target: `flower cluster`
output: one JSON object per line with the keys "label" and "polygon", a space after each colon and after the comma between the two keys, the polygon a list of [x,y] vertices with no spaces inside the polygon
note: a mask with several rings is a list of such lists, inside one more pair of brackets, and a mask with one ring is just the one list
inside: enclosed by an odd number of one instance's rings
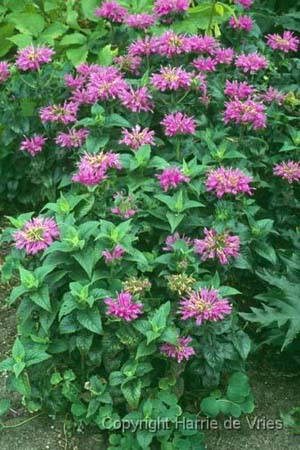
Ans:
{"label": "flower cluster", "polygon": [[267,44],[271,49],[276,50],[280,50],[286,53],[290,51],[295,52],[298,50],[300,41],[297,37],[294,36],[293,32],[289,31],[284,31],[283,35],[282,36],[278,34],[268,34],[267,37]]}
{"label": "flower cluster", "polygon": [[204,261],[207,259],[213,259],[218,258],[221,264],[225,265],[229,263],[228,257],[237,258],[239,254],[240,244],[240,240],[238,236],[231,236],[229,231],[221,233],[217,233],[215,229],[210,229],[205,228],[204,230],[205,238],[201,240],[196,238],[194,241],[194,249],[195,253],[201,255],[201,259]]}
{"label": "flower cluster", "polygon": [[123,129],[122,131],[123,139],[118,142],[122,143],[136,151],[137,151],[144,145],[155,145],[154,138],[154,131],[150,130],[147,128],[142,129],[138,124],[130,131]]}
{"label": "flower cluster", "polygon": [[261,128],[266,128],[266,121],[265,106],[261,103],[256,102],[248,98],[247,100],[241,101],[237,98],[230,101],[225,104],[224,121],[227,125],[230,121],[234,121],[235,123],[247,125],[248,124],[252,125],[255,130]]}
{"label": "flower cluster", "polygon": [[165,127],[165,136],[172,136],[180,134],[194,134],[196,129],[196,123],[193,117],[188,116],[184,113],[180,112],[175,113],[167,114],[160,123]]}
{"label": "flower cluster", "polygon": [[129,195],[126,198],[122,192],[118,192],[114,194],[113,198],[115,203],[114,207],[110,209],[112,213],[117,215],[121,217],[121,218],[128,219],[133,216],[137,213],[137,211],[133,204],[133,197]]}
{"label": "flower cluster", "polygon": [[80,129],[72,129],[67,132],[68,133],[62,133],[64,132],[59,133],[55,139],[55,143],[61,147],[73,148],[71,147],[77,148],[81,147],[84,143],[86,139],[89,134],[89,130],[84,128]]}
{"label": "flower cluster", "polygon": [[180,67],[173,67],[170,66],[166,67],[162,67],[159,74],[153,74],[151,78],[151,82],[154,87],[159,90],[163,92],[167,90],[173,90],[184,89],[186,90],[190,88],[192,80],[191,75]]}
{"label": "flower cluster", "polygon": [[37,217],[33,219],[26,222],[22,229],[14,234],[15,246],[19,249],[25,249],[26,254],[30,255],[34,255],[39,252],[44,250],[52,244],[54,240],[60,238],[60,233],[57,224],[54,219],[50,218]]}
{"label": "flower cluster", "polygon": [[184,175],[179,168],[175,167],[171,167],[164,170],[161,174],[155,176],[159,179],[162,188],[165,192],[169,190],[170,188],[171,187],[176,188],[180,183],[185,182],[189,182],[190,178],[189,177]]}
{"label": "flower cluster", "polygon": [[82,184],[91,186],[96,185],[102,181],[107,178],[107,170],[110,168],[115,168],[119,171],[122,167],[119,161],[119,155],[115,153],[109,152],[102,152],[95,154],[85,153],[81,159],[78,165],[78,173],[72,176],[72,180],[78,182]]}
{"label": "flower cluster", "polygon": [[283,178],[287,180],[290,184],[295,181],[300,183],[300,162],[289,161],[287,162],[283,162],[279,164],[277,164],[274,168],[274,174]]}
{"label": "flower cluster", "polygon": [[181,363],[184,359],[187,360],[192,356],[196,354],[194,348],[188,345],[192,340],[193,339],[189,336],[187,337],[178,337],[178,343],[176,344],[166,343],[160,347],[160,351],[166,355],[167,357],[177,359],[177,363]]}
{"label": "flower cluster", "polygon": [[120,318],[128,322],[129,322],[138,318],[138,316],[142,314],[143,304],[139,303],[134,303],[132,300],[132,295],[127,292],[122,292],[118,294],[116,299],[108,298],[104,300],[108,307],[107,314],[115,317]]}
{"label": "flower cluster", "polygon": [[10,73],[9,68],[10,67],[8,63],[4,61],[1,61],[0,64],[0,83],[4,82],[4,81],[10,77]]}
{"label": "flower cluster", "polygon": [[218,198],[222,198],[224,194],[230,194],[235,195],[245,193],[252,196],[253,187],[252,189],[248,184],[252,181],[252,177],[245,174],[239,169],[236,169],[220,167],[219,169],[211,170],[208,174],[206,185],[206,189],[209,191],[215,191]]}
{"label": "flower cluster", "polygon": [[21,143],[20,150],[24,151],[25,150],[26,151],[33,157],[38,153],[42,151],[44,145],[47,139],[43,136],[39,135],[35,135],[34,137],[30,138],[25,137],[25,138]]}
{"label": "flower cluster", "polygon": [[231,17],[229,21],[229,24],[233,29],[238,30],[244,30],[248,32],[249,32],[252,30],[253,24],[253,20],[248,16],[240,16],[238,17]]}
{"label": "flower cluster", "polygon": [[54,54],[54,50],[50,48],[46,47],[35,47],[32,45],[18,51],[17,57],[16,64],[19,69],[23,71],[27,71],[38,70],[44,64],[50,63]]}
{"label": "flower cluster", "polygon": [[240,68],[246,73],[248,72],[252,74],[260,70],[267,69],[268,67],[268,62],[266,58],[262,55],[261,55],[256,52],[255,52],[247,54],[243,53],[237,57],[236,62],[236,67]]}
{"label": "flower cluster", "polygon": [[116,245],[112,251],[106,250],[103,251],[102,254],[105,258],[106,265],[107,264],[109,264],[116,260],[121,260],[125,252],[123,248],[119,245]]}

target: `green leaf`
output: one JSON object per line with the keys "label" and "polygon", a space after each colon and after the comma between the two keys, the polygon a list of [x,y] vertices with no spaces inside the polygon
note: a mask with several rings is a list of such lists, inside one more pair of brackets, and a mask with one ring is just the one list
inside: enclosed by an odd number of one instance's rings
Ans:
{"label": "green leaf", "polygon": [[137,359],[141,358],[145,356],[151,355],[151,354],[155,353],[156,349],[157,348],[155,344],[147,345],[147,343],[143,341],[143,342],[140,343],[137,349],[136,358]]}
{"label": "green leaf", "polygon": [[110,44],[109,44],[104,47],[101,50],[98,55],[97,61],[98,63],[99,64],[103,66],[107,66],[111,65],[115,56],[117,56],[118,52],[118,49],[112,50],[112,48]]}
{"label": "green leaf", "polygon": [[273,264],[273,265],[276,264],[277,260],[276,254],[274,248],[270,245],[265,242],[260,241],[256,247],[254,248],[255,252],[263,258],[267,260]]}
{"label": "green leaf", "polygon": [[167,302],[159,307],[154,313],[152,317],[149,319],[149,323],[150,323],[154,332],[161,332],[165,329],[166,325],[167,318],[170,312],[170,308],[171,308],[170,302]]}
{"label": "green leaf", "polygon": [[66,52],[67,57],[75,67],[85,62],[87,58],[88,54],[88,47],[85,45],[82,46],[68,49]]}
{"label": "green leaf", "polygon": [[150,431],[138,430],[136,436],[137,442],[138,442],[142,449],[148,449],[153,439],[154,435]]}
{"label": "green leaf", "polygon": [[139,380],[134,379],[136,380],[131,380],[122,384],[121,386],[121,390],[127,402],[131,408],[136,409],[138,406],[141,396],[141,392],[142,384],[141,380],[137,379]]}
{"label": "green leaf", "polygon": [[32,35],[36,37],[44,30],[45,22],[43,16],[36,13],[19,13],[10,15],[10,20],[14,23],[16,28],[22,33]]}
{"label": "green leaf", "polygon": [[19,338],[18,337],[15,341],[15,342],[12,349],[12,356],[15,361],[18,362],[24,361],[25,355],[25,351],[24,347]]}
{"label": "green leaf", "polygon": [[2,416],[9,410],[10,406],[10,400],[6,399],[2,399],[1,401],[0,399],[0,417]]}
{"label": "green leaf", "polygon": [[61,46],[80,45],[81,45],[85,44],[87,39],[85,35],[84,35],[80,33],[76,32],[74,33],[65,35],[58,44]]}
{"label": "green leaf", "polygon": [[177,228],[184,218],[186,216],[183,214],[175,214],[168,212],[167,212],[166,216],[170,225],[171,229],[171,233],[174,233]]}
{"label": "green leaf", "polygon": [[43,287],[36,292],[35,292],[30,295],[30,299],[37,305],[41,307],[43,309],[49,312],[51,312],[52,311],[51,306],[49,294],[49,290],[47,286],[43,286]]}
{"label": "green leaf", "polygon": [[80,324],[85,328],[94,333],[99,334],[103,334],[103,332],[101,318],[98,307],[94,306],[93,308],[85,310],[78,311],[77,314],[77,319]]}
{"label": "green leaf", "polygon": [[99,18],[95,16],[95,10],[99,5],[99,0],[81,0],[81,6],[84,17],[91,21],[98,22],[99,20]]}

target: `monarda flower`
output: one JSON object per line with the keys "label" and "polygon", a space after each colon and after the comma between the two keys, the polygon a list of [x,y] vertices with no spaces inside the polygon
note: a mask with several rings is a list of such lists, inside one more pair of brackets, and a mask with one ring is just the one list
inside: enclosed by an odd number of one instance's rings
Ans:
{"label": "monarda flower", "polygon": [[54,219],[50,218],[37,217],[33,219],[26,222],[22,229],[14,234],[15,246],[19,249],[25,249],[26,254],[31,254],[33,255],[45,249],[51,245],[54,240],[59,238],[60,236],[59,230],[57,224]]}
{"label": "monarda flower", "polygon": [[244,69],[242,70],[246,73],[248,72],[253,74],[254,73],[260,70],[269,68],[268,67],[268,63],[267,59],[263,56],[258,54],[257,52],[252,52],[254,53],[245,54],[243,53],[237,57],[235,65],[239,68]]}
{"label": "monarda flower", "polygon": [[78,173],[72,176],[72,181],[78,182],[82,184],[91,186],[96,185],[108,177],[106,172],[110,168],[115,168],[119,171],[122,167],[119,161],[119,155],[111,152],[101,152],[97,154],[86,153],[81,159],[78,165]]}
{"label": "monarda flower", "polygon": [[139,68],[142,62],[142,58],[139,56],[132,56],[128,54],[128,55],[119,56],[114,58],[114,63],[118,65],[120,69],[126,71],[124,72],[129,72],[135,75],[139,75]]}
{"label": "monarda flower", "polygon": [[274,174],[288,181],[289,185],[290,184],[295,181],[300,183],[300,162],[289,161],[287,162],[283,162],[274,166]]}
{"label": "monarda flower", "polygon": [[74,76],[70,74],[66,74],[64,77],[65,82],[66,86],[70,89],[78,89],[82,87],[83,86],[86,79],[84,76],[78,76],[78,75],[74,77]]}
{"label": "monarda flower", "polygon": [[224,91],[225,95],[236,98],[240,100],[246,98],[247,98],[254,93],[254,88],[246,82],[240,82],[236,80],[232,81],[227,80],[225,84],[225,89]]}
{"label": "monarda flower", "polygon": [[173,67],[170,66],[166,67],[161,67],[159,74],[153,74],[151,78],[151,82],[154,87],[160,91],[173,90],[184,89],[186,90],[190,88],[192,82],[191,75],[180,67]]}
{"label": "monarda flower", "polygon": [[179,274],[177,274],[171,275],[167,277],[168,283],[168,287],[171,292],[174,292],[181,296],[186,293],[190,292],[192,289],[193,284],[196,282],[196,279],[183,273]]}
{"label": "monarda flower", "polygon": [[153,26],[156,20],[155,16],[144,13],[139,14],[129,15],[124,19],[124,23],[131,28],[138,29],[145,31],[150,27]]}
{"label": "monarda flower", "polygon": [[188,10],[190,4],[190,0],[155,0],[154,7],[154,13],[159,16],[162,16],[175,13],[182,13]]}
{"label": "monarda flower", "polygon": [[192,338],[188,336],[189,337],[178,337],[178,343],[176,344],[166,343],[160,347],[160,351],[166,355],[167,357],[177,359],[177,363],[181,363],[184,359],[187,360],[192,356],[196,354],[194,348],[188,345],[192,340]]}
{"label": "monarda flower", "polygon": [[251,176],[248,176],[239,169],[228,168],[220,167],[221,168],[209,171],[206,183],[206,187],[207,191],[215,191],[218,198],[222,198],[224,194],[228,194],[237,195],[243,193],[247,193],[248,195],[252,195],[253,188],[249,187],[249,183],[253,180]]}
{"label": "monarda flower", "polygon": [[133,295],[138,294],[140,294],[147,290],[150,290],[151,286],[151,285],[150,281],[146,278],[138,278],[134,276],[131,277],[122,283],[125,291],[128,292]]}
{"label": "monarda flower", "polygon": [[184,235],[181,236],[178,232],[176,232],[172,235],[167,236],[165,243],[165,247],[163,247],[163,250],[169,252],[173,252],[174,250],[173,246],[177,241],[182,240],[188,245],[192,245],[193,244],[192,240]]}
{"label": "monarda flower", "polygon": [[115,205],[114,207],[110,209],[112,213],[117,215],[121,217],[121,218],[128,219],[133,216],[137,213],[137,211],[133,205],[133,197],[129,195],[126,198],[122,192],[118,192],[113,195],[114,202],[115,200]]}
{"label": "monarda flower", "polygon": [[128,88],[127,82],[123,79],[123,74],[115,67],[104,67],[98,71],[90,75],[89,80],[86,86],[86,90],[89,98],[91,102],[95,103],[99,100],[104,101],[111,99],[116,99],[122,91]]}
{"label": "monarda flower", "polygon": [[2,83],[7,79],[10,77],[10,73],[9,68],[10,67],[8,63],[4,61],[3,61],[1,62],[0,63],[0,83]]}
{"label": "monarda flower", "polygon": [[20,150],[24,151],[24,150],[28,152],[32,157],[36,156],[37,153],[41,152],[44,145],[47,139],[43,136],[39,135],[35,135],[33,138],[29,138],[25,137],[25,138],[21,143],[21,145]]}
{"label": "monarda flower", "polygon": [[234,58],[234,50],[231,48],[217,48],[215,52],[214,59],[217,64],[231,64]]}
{"label": "monarda flower", "polygon": [[176,188],[180,183],[185,182],[189,182],[190,178],[186,176],[182,173],[180,169],[174,167],[172,168],[168,168],[163,171],[161,175],[156,175],[156,178],[158,178],[161,186],[165,192],[169,190],[170,187]]}
{"label": "monarda flower", "polygon": [[248,16],[240,16],[236,18],[235,17],[231,17],[229,21],[229,25],[232,26],[230,27],[236,30],[244,30],[248,32],[249,32],[252,30],[253,24],[253,20]]}
{"label": "monarda flower", "polygon": [[40,117],[43,122],[59,122],[65,125],[69,123],[76,122],[77,120],[78,104],[74,102],[64,102],[64,105],[52,105],[45,107],[40,108]]}
{"label": "monarda flower", "polygon": [[243,102],[237,99],[233,99],[225,104],[224,121],[227,125],[230,121],[234,121],[235,123],[247,125],[247,124],[252,125],[255,130],[261,128],[266,128],[266,120],[265,107],[262,103],[258,103],[250,99],[245,100]]}
{"label": "monarda flower", "polygon": [[72,129],[67,133],[62,133],[64,132],[59,133],[55,139],[55,143],[61,147],[74,148],[72,147],[77,148],[81,147],[84,143],[89,133],[89,129],[82,128],[82,129],[75,130],[77,129]]}
{"label": "monarda flower", "polygon": [[150,130],[147,128],[142,129],[139,125],[136,125],[130,132],[126,129],[122,129],[123,139],[119,141],[120,145],[122,143],[133,149],[133,150],[137,151],[144,145],[155,145],[154,138],[154,131]]}
{"label": "monarda flower", "polygon": [[122,292],[118,294],[116,299],[106,298],[104,301],[108,307],[107,313],[105,314],[123,319],[128,322],[137,319],[139,315],[143,313],[142,309],[144,305],[141,303],[133,303],[132,299],[132,295],[128,292]]}
{"label": "monarda flower", "polygon": [[208,259],[213,259],[218,258],[221,264],[225,265],[229,263],[228,257],[237,258],[239,254],[240,244],[240,240],[238,236],[231,236],[229,232],[219,233],[214,229],[208,230],[206,227],[204,230],[205,238],[201,240],[197,239],[194,240],[194,249],[195,253],[201,255],[201,260],[204,261]]}
{"label": "monarda flower", "polygon": [[196,130],[196,123],[193,117],[188,116],[181,112],[167,114],[160,123],[162,125],[165,127],[165,136],[172,136],[182,134],[194,134]]}
{"label": "monarda flower", "polygon": [[280,92],[274,88],[273,87],[269,87],[265,93],[263,93],[259,94],[259,99],[267,103],[272,103],[273,101],[279,105],[281,105],[283,102],[286,96],[287,95]]}
{"label": "monarda flower", "polygon": [[224,319],[224,316],[230,314],[232,310],[232,307],[227,298],[219,298],[217,290],[202,288],[199,290],[190,292],[188,297],[181,300],[179,312],[182,320],[187,320],[195,317],[197,325],[201,325],[205,321],[211,321],[215,322]]}
{"label": "monarda flower", "polygon": [[235,4],[238,4],[242,6],[246,9],[249,9],[251,6],[254,0],[234,0]]}
{"label": "monarda flower", "polygon": [[150,55],[155,54],[158,52],[160,43],[160,39],[159,38],[155,36],[151,37],[146,35],[144,39],[140,38],[139,38],[135,41],[131,43],[128,49],[128,54],[131,56],[145,56],[149,57]]}
{"label": "monarda flower", "polygon": [[128,14],[128,10],[114,1],[106,1],[102,3],[101,7],[96,9],[95,11],[95,15],[109,20],[113,22],[120,23],[122,23],[124,19],[127,15]]}
{"label": "monarda flower", "polygon": [[286,53],[290,51],[295,52],[298,50],[300,42],[298,38],[294,36],[293,32],[289,31],[284,31],[283,35],[277,34],[268,34],[267,37],[267,45],[274,50],[278,50],[282,51]]}
{"label": "monarda flower", "polygon": [[52,57],[55,53],[53,49],[46,47],[35,47],[32,45],[29,46],[18,51],[17,56],[16,64],[19,69],[23,71],[31,71],[40,69],[41,65],[52,62]]}
{"label": "monarda flower", "polygon": [[189,38],[183,35],[174,33],[173,31],[168,31],[162,35],[159,40],[159,48],[158,53],[165,56],[169,58],[184,53],[188,53],[190,50],[190,42]]}
{"label": "monarda flower", "polygon": [[116,245],[112,251],[106,250],[103,251],[102,254],[105,258],[105,260],[106,264],[110,264],[116,260],[118,260],[122,259],[123,255],[125,254],[125,250],[119,245]]}
{"label": "monarda flower", "polygon": [[206,58],[199,58],[195,59],[192,63],[195,68],[200,71],[208,72],[212,72],[216,70],[217,63],[214,58],[208,57]]}
{"label": "monarda flower", "polygon": [[215,54],[215,50],[219,45],[219,44],[215,38],[211,36],[202,36],[195,35],[188,37],[189,47],[189,51],[195,53],[206,53],[212,56]]}
{"label": "monarda flower", "polygon": [[152,96],[149,92],[146,86],[134,90],[131,86],[128,90],[122,90],[119,95],[119,98],[123,106],[134,112],[139,112],[143,111],[148,112],[153,112],[154,105],[152,101]]}

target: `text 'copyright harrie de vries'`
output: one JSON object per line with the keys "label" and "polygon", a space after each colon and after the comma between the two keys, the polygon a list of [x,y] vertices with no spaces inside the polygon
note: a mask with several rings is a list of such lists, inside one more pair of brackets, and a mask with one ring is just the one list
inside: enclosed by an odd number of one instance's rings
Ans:
{"label": "text 'copyright harrie de vries'", "polygon": [[201,431],[210,430],[219,430],[223,429],[232,430],[240,430],[245,427],[251,430],[279,430],[283,429],[283,421],[279,419],[270,419],[265,416],[257,417],[259,416],[245,416],[242,420],[231,417],[220,421],[215,419],[205,418],[198,418],[194,420],[185,418],[174,418],[173,420],[169,418],[158,417],[155,419],[145,419],[135,420],[123,419],[117,420],[107,417],[104,419],[102,424],[104,428],[109,428],[115,430],[128,431],[135,432],[139,430],[145,430],[151,432],[156,432],[160,430],[164,430],[173,429],[177,430],[181,429],[186,430],[197,430]]}

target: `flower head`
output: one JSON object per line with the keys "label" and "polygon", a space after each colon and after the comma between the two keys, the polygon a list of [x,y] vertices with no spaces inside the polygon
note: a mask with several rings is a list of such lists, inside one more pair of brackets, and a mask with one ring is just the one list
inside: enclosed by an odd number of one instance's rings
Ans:
{"label": "flower head", "polygon": [[27,221],[21,230],[16,232],[14,235],[15,244],[16,248],[20,249],[24,248],[27,254],[31,254],[33,255],[45,249],[51,245],[54,240],[59,238],[60,236],[59,230],[57,224],[54,219],[50,218],[37,217],[31,220]]}
{"label": "flower head", "polygon": [[65,125],[69,123],[76,122],[77,120],[78,104],[74,102],[64,102],[64,105],[55,105],[55,104],[45,107],[40,108],[40,116],[43,123],[48,121],[53,122],[60,122]]}
{"label": "flower head", "polygon": [[252,4],[254,0],[235,0],[233,1],[237,4],[240,4],[242,6],[246,9],[250,8],[250,7]]}
{"label": "flower head", "polygon": [[201,57],[196,59],[192,62],[192,63],[195,68],[200,71],[208,72],[212,72],[216,70],[216,67],[217,63],[215,59],[210,57],[203,58]]}
{"label": "flower head", "polygon": [[95,11],[95,15],[109,20],[113,22],[120,23],[122,23],[128,12],[126,8],[120,5],[116,2],[113,0],[111,1],[104,1],[101,6],[101,7],[96,9]]}
{"label": "flower head", "polygon": [[86,86],[86,91],[90,102],[94,103],[100,100],[105,101],[111,99],[116,99],[122,91],[128,88],[127,82],[123,79],[123,74],[115,67],[109,66],[107,67],[102,67],[98,70],[90,74],[88,82]]}
{"label": "flower head", "polygon": [[236,67],[243,69],[243,70],[246,74],[246,72],[254,73],[260,70],[268,68],[268,63],[267,59],[263,56],[258,54],[257,52],[252,52],[254,53],[245,54],[243,53],[237,57],[236,63]]}
{"label": "flower head", "polygon": [[274,166],[274,174],[283,178],[287,180],[290,185],[293,181],[300,182],[300,162],[289,161],[287,162],[283,162]]}
{"label": "flower head", "polygon": [[184,35],[178,34],[172,31],[167,31],[160,37],[159,42],[159,46],[158,53],[165,56],[169,58],[182,53],[187,53],[191,50],[190,43],[190,39]]}
{"label": "flower head", "polygon": [[35,135],[33,138],[29,138],[25,137],[21,144],[20,150],[26,150],[33,158],[37,153],[41,152],[44,145],[47,139],[43,136],[39,135]]}
{"label": "flower head", "polygon": [[154,11],[156,15],[160,16],[167,15],[173,13],[181,13],[187,11],[189,7],[190,1],[191,0],[155,0],[154,7]]}
{"label": "flower head", "polygon": [[184,235],[181,236],[178,232],[176,232],[172,235],[167,236],[165,243],[165,247],[163,247],[163,250],[166,251],[170,252],[174,251],[173,245],[178,241],[180,240],[184,241],[187,245],[192,245],[192,240]]}
{"label": "flower head", "polygon": [[160,43],[160,39],[156,36],[151,37],[146,35],[144,39],[140,38],[130,44],[128,51],[129,56],[149,56],[158,52]]}
{"label": "flower head", "polygon": [[132,303],[132,295],[128,292],[122,292],[118,294],[116,299],[108,298],[105,299],[105,302],[108,307],[107,314],[123,319],[128,322],[137,319],[139,315],[143,313],[142,309],[144,304],[138,303]]}
{"label": "flower head", "polygon": [[225,86],[225,88],[224,93],[230,97],[234,97],[240,100],[248,97],[254,93],[254,88],[246,82],[240,82],[236,80],[232,81],[227,80]]}
{"label": "flower head", "polygon": [[190,88],[192,80],[191,79],[191,75],[180,67],[173,67],[169,66],[167,67],[161,67],[159,74],[153,74],[151,78],[151,82],[154,87],[159,90],[163,92],[167,90],[171,90],[186,89],[186,90]]}
{"label": "flower head", "polygon": [[220,45],[214,37],[205,35],[205,36],[194,35],[189,37],[188,38],[189,46],[189,50],[194,53],[206,53],[212,56],[215,54],[216,48]]}
{"label": "flower head", "polygon": [[272,103],[273,101],[279,105],[281,105],[284,100],[286,96],[286,94],[280,92],[276,89],[270,86],[265,93],[259,94],[259,98],[265,102],[268,103]]}
{"label": "flower head", "polygon": [[144,31],[148,28],[154,25],[154,24],[156,20],[155,16],[149,14],[143,13],[140,14],[128,15],[124,20],[127,26],[131,27],[129,28],[139,29]]}
{"label": "flower head", "polygon": [[196,318],[196,325],[201,325],[205,321],[214,321],[223,320],[225,315],[227,315],[231,313],[232,308],[227,298],[219,298],[217,290],[202,288],[199,290],[190,292],[188,297],[181,300],[179,312],[182,320],[187,320],[190,318]]}
{"label": "flower head", "polygon": [[231,236],[229,232],[219,233],[214,229],[208,230],[206,227],[204,230],[205,238],[201,240],[197,239],[194,240],[194,249],[195,253],[201,255],[201,259],[204,261],[207,259],[213,259],[218,258],[221,264],[225,265],[229,263],[228,258],[230,257],[237,258],[239,254],[240,245],[240,241],[238,236]]}
{"label": "flower head", "polygon": [[152,112],[154,106],[152,101],[152,96],[149,92],[146,86],[141,87],[135,90],[131,87],[126,90],[122,90],[119,95],[119,98],[123,106],[134,112],[139,112],[143,111],[148,112],[148,111]]}
{"label": "flower head", "polygon": [[112,251],[106,250],[103,251],[102,254],[105,258],[106,265],[107,264],[109,264],[116,260],[118,260],[122,259],[123,255],[124,255],[125,251],[120,245],[116,245]]}
{"label": "flower head", "polygon": [[252,177],[245,174],[239,169],[236,169],[220,167],[221,168],[209,171],[206,183],[206,187],[207,191],[215,191],[218,198],[222,198],[224,194],[229,194],[236,195],[242,193],[247,193],[248,195],[252,195],[253,188],[248,185],[252,181]]}
{"label": "flower head", "polygon": [[44,64],[52,62],[52,57],[55,53],[53,49],[46,47],[35,47],[32,45],[29,46],[18,51],[17,56],[16,64],[19,69],[23,71],[37,70]]}
{"label": "flower head", "polygon": [[113,195],[114,202],[115,200],[115,205],[111,210],[112,213],[117,215],[125,219],[128,219],[136,214],[137,212],[133,204],[133,197],[129,195],[129,196],[125,197],[123,193],[124,192],[118,192]]}
{"label": "flower head", "polygon": [[224,114],[224,121],[227,125],[230,121],[234,121],[235,123],[248,124],[252,125],[255,130],[261,128],[266,128],[266,120],[265,107],[262,103],[258,103],[248,98],[243,102],[236,98],[235,98],[225,104],[226,108]]}
{"label": "flower head", "polygon": [[294,36],[293,32],[289,31],[285,31],[284,30],[283,35],[277,34],[268,34],[267,37],[267,45],[274,50],[280,50],[286,53],[290,51],[295,52],[298,50],[300,41],[297,37]]}
{"label": "flower head", "polygon": [[137,75],[139,74],[139,68],[142,62],[142,58],[139,56],[131,56],[129,53],[128,55],[124,55],[120,56],[114,58],[114,63],[118,65],[119,66],[121,70],[132,73],[132,74]]}
{"label": "flower head", "polygon": [[219,64],[231,64],[234,58],[234,50],[231,48],[219,48],[217,49],[216,49],[214,57],[215,62]]}
{"label": "flower head", "polygon": [[81,159],[78,165],[78,173],[72,176],[72,180],[80,183],[86,185],[92,186],[97,184],[107,178],[107,170],[110,168],[115,168],[119,171],[122,167],[119,161],[119,155],[111,152],[101,152],[97,154],[86,153]]}
{"label": "flower head", "polygon": [[154,138],[154,131],[150,130],[147,128],[142,129],[139,125],[137,125],[130,131],[126,130],[128,129],[122,129],[123,139],[119,141],[119,143],[123,143],[134,150],[137,151],[144,145],[155,145]]}
{"label": "flower head", "polygon": [[10,73],[9,69],[10,65],[7,62],[3,61],[1,62],[0,63],[0,83],[4,82],[6,79],[10,77]]}
{"label": "flower head", "polygon": [[229,21],[229,24],[233,29],[238,30],[244,30],[248,32],[249,32],[252,30],[253,24],[253,20],[248,16],[240,16],[236,18],[235,17],[231,17]]}
{"label": "flower head", "polygon": [[163,171],[162,174],[156,176],[159,180],[161,186],[165,192],[169,190],[170,186],[176,188],[180,183],[185,182],[189,182],[190,178],[184,175],[181,171],[181,170],[176,167],[172,167],[174,168],[168,168]]}
{"label": "flower head", "polygon": [[181,112],[167,114],[160,123],[165,127],[165,136],[172,136],[180,134],[194,134],[196,129],[196,123],[193,117],[188,116]]}
{"label": "flower head", "polygon": [[85,141],[89,133],[88,129],[83,128],[81,129],[72,129],[67,132],[69,133],[62,133],[64,132],[59,133],[55,139],[55,143],[60,146],[62,147],[73,148],[71,147],[77,148],[81,147]]}
{"label": "flower head", "polygon": [[192,340],[192,338],[188,336],[189,337],[178,337],[178,343],[176,344],[166,343],[160,347],[161,352],[163,353],[170,358],[178,359],[177,360],[177,362],[180,363],[185,359],[188,360],[191,356],[195,354],[195,352],[194,348],[188,345]]}

